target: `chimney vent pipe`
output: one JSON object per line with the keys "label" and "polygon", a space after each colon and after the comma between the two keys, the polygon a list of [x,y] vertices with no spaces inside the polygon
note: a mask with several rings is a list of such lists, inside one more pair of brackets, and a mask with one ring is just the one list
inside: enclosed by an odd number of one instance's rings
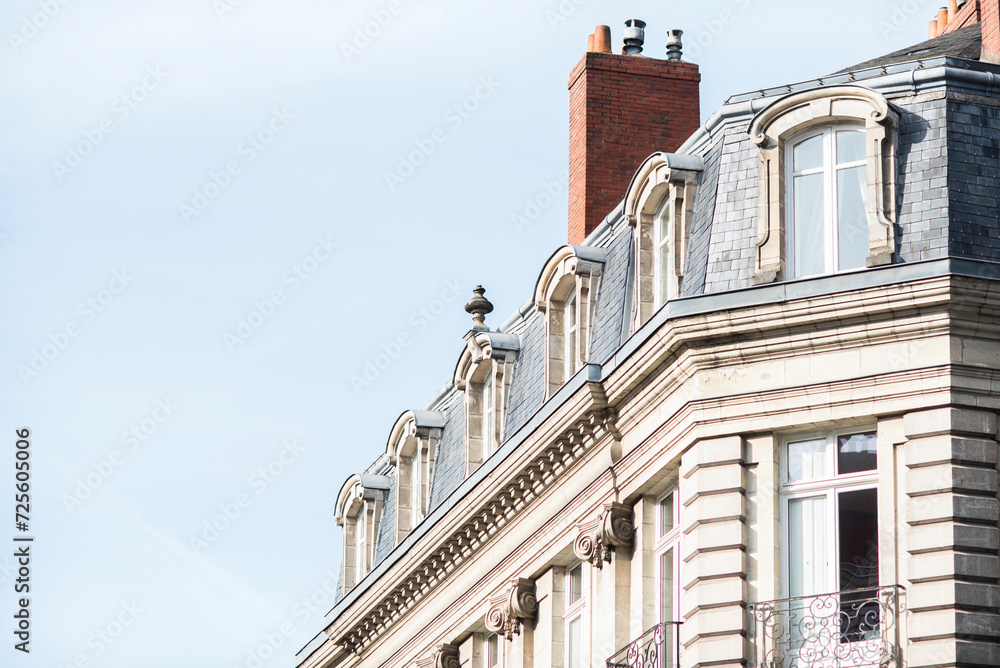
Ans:
{"label": "chimney vent pipe", "polygon": [[596,27],[594,35],[594,51],[601,53],[611,53],[611,32],[610,27],[606,25]]}
{"label": "chimney vent pipe", "polygon": [[623,55],[637,56],[642,54],[644,42],[644,29],[646,25],[644,21],[637,19],[632,19],[625,22],[626,27],[624,32],[623,47]]}
{"label": "chimney vent pipe", "polygon": [[588,40],[587,51],[592,53],[595,49],[595,37],[593,33],[588,36]]}
{"label": "chimney vent pipe", "polygon": [[946,7],[943,7],[939,9],[937,16],[937,24],[938,22],[937,31],[937,35],[943,35],[947,26],[948,22],[948,11]]}
{"label": "chimney vent pipe", "polygon": [[677,29],[668,30],[668,37],[666,45],[667,53],[667,60],[682,60],[682,42],[681,38],[683,34],[683,30]]}

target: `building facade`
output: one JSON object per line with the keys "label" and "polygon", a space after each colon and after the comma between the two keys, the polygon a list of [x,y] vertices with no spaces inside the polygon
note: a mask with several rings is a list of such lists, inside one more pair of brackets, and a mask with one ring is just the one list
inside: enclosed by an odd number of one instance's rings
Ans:
{"label": "building facade", "polygon": [[466,306],[473,319],[448,384],[426,406],[401,413],[374,465],[344,483],[335,504],[345,543],[338,602],[299,657],[301,668],[525,668],[761,666],[1000,666],[1000,513],[997,436],[1000,389],[1000,69],[1000,0],[970,0],[934,21],[930,41],[816,80],[733,96],[699,128],[698,67],[683,60],[679,32],[671,32],[667,60],[643,57],[643,22],[628,22],[622,55],[610,53],[609,29],[601,26],[571,76],[570,243],[556,250],[541,270],[533,296],[499,327],[487,322],[492,306],[480,288]]}

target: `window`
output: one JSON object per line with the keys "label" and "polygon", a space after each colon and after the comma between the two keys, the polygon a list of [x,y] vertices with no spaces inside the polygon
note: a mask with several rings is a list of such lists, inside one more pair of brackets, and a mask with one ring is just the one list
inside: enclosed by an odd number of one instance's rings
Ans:
{"label": "window", "polygon": [[500,644],[498,635],[494,633],[488,635],[486,642],[486,668],[499,668],[501,662],[500,655],[501,644]]}
{"label": "window", "polygon": [[[827,646],[836,639],[841,643],[869,640],[878,634],[877,604],[873,602],[879,581],[877,460],[876,435],[870,431],[827,434],[807,439],[791,440],[784,445],[781,483],[784,568],[784,581],[788,598],[832,596],[828,605],[810,605],[808,601],[790,609],[788,626],[792,630],[794,645],[799,651],[818,651],[820,644]],[[829,611],[821,617],[814,611],[824,607]]]}
{"label": "window", "polygon": [[345,592],[359,582],[371,568],[375,552],[374,547],[386,495],[390,487],[390,479],[384,475],[362,474],[352,476],[345,482],[338,496],[335,517],[336,524],[344,528],[343,539],[343,583]]}
{"label": "window", "polygon": [[587,665],[586,654],[587,648],[585,622],[585,606],[586,602],[583,564],[578,564],[567,570],[566,576],[566,593],[565,634],[566,668],[583,668]]}
{"label": "window", "polygon": [[752,282],[758,284],[893,263],[895,252],[896,131],[899,115],[883,95],[859,85],[823,87],[786,96],[762,110],[749,125],[750,138],[760,149],[758,192],[758,235]]}
{"label": "window", "polygon": [[445,423],[445,414],[438,411],[408,410],[397,418],[387,442],[385,458],[389,465],[395,468],[396,491],[395,526],[394,545],[402,541],[422,519],[426,513],[429,491],[436,459],[437,448]]}
{"label": "window", "polygon": [[590,335],[594,321],[597,292],[606,256],[605,249],[587,246],[563,246],[551,257],[543,269],[536,284],[535,295],[535,308],[545,319],[546,363],[546,396],[550,396],[559,390],[588,360]]}
{"label": "window", "polygon": [[788,144],[786,160],[789,171],[787,179],[789,201],[786,207],[789,217],[786,256],[788,260],[789,278],[798,278],[865,267],[869,251],[867,208],[868,191],[867,164],[864,128],[848,126],[831,126],[818,131],[809,131],[806,136]]}
{"label": "window", "polygon": [[483,448],[484,456],[487,457],[496,449],[496,427],[497,421],[495,395],[495,380],[491,368],[483,384],[483,400],[482,404],[483,418]]}
{"label": "window", "polygon": [[366,544],[366,519],[363,507],[356,518],[355,527],[355,563],[359,580],[367,571]]}
{"label": "window", "polygon": [[679,551],[680,530],[678,518],[679,506],[676,502],[676,489],[660,499],[657,504],[656,560],[657,602],[658,623],[663,624],[662,656],[665,668],[677,664],[676,649],[679,616],[679,598],[678,594],[679,572]]}
{"label": "window", "polygon": [[648,157],[637,171],[626,193],[625,204],[625,215],[629,224],[634,227],[635,258],[637,297],[632,328],[637,329],[669,300],[680,296],[686,269],[687,250],[700,176],[704,169],[704,162],[700,156],[660,153]]}

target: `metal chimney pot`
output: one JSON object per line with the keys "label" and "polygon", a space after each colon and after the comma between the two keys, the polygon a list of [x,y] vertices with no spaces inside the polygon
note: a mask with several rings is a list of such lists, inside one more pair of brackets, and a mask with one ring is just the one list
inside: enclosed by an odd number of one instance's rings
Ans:
{"label": "metal chimney pot", "polygon": [[644,21],[636,19],[632,19],[625,22],[623,54],[626,55],[636,56],[642,53],[644,41],[644,29],[646,25]]}
{"label": "metal chimney pot", "polygon": [[682,60],[682,42],[681,38],[683,34],[683,30],[677,29],[668,30],[668,37],[666,45],[667,51],[667,60]]}

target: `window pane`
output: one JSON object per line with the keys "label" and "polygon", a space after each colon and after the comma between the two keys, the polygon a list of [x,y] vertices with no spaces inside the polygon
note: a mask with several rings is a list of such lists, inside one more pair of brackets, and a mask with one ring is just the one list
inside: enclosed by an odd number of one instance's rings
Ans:
{"label": "window pane", "polygon": [[838,437],[838,474],[844,474],[877,469],[877,441],[875,433],[842,436]]}
{"label": "window pane", "polygon": [[487,664],[488,668],[497,668],[499,661],[499,646],[498,637],[495,633],[489,636],[487,643]]}
{"label": "window pane", "polygon": [[814,169],[822,167],[823,155],[823,134],[807,139],[794,146],[793,151],[793,170],[796,172],[809,169]]}
{"label": "window pane", "polygon": [[862,131],[850,130],[852,131],[841,131],[837,132],[837,160],[838,164],[860,161],[866,161],[865,133]]}
{"label": "window pane", "polygon": [[877,492],[874,488],[856,491],[843,492],[839,493],[839,533],[840,547],[839,551],[840,591],[859,589],[878,586],[879,564],[877,541],[878,535]]}
{"label": "window pane", "polygon": [[657,307],[661,306],[666,303],[670,296],[670,286],[669,288],[670,279],[668,265],[670,260],[669,255],[669,245],[665,245],[660,248],[660,256],[659,265],[660,269],[659,284],[659,297],[657,303]]}
{"label": "window pane", "polygon": [[832,588],[828,575],[829,571],[829,557],[827,515],[827,496],[816,497],[790,500],[788,505],[789,515],[788,537],[789,545],[789,595],[793,597],[804,596],[829,592]]}
{"label": "window pane", "polygon": [[670,493],[659,502],[660,524],[659,536],[663,536],[670,532],[674,527],[674,494]]}
{"label": "window pane", "polygon": [[582,652],[583,648],[582,637],[582,619],[578,617],[570,622],[568,626],[568,647],[567,668],[582,668]]}
{"label": "window pane", "polygon": [[579,601],[582,597],[582,566],[578,565],[570,571],[569,580],[569,603],[571,604]]}
{"label": "window pane", "polygon": [[825,213],[823,174],[814,174],[807,176],[800,176],[793,179],[794,228],[793,233],[794,242],[793,255],[794,277],[810,276],[823,273],[825,269]]}
{"label": "window pane", "polygon": [[867,166],[840,169],[837,174],[838,188],[838,270],[865,267],[869,249],[867,207]]}
{"label": "window pane", "polygon": [[787,463],[788,482],[795,482],[822,478],[831,476],[832,472],[828,470],[828,447],[826,438],[792,443],[788,443],[787,450],[788,454]]}
{"label": "window pane", "polygon": [[673,548],[660,555],[659,561],[660,577],[660,609],[659,613],[661,622],[670,622],[674,621],[673,611],[674,605],[673,599],[674,585],[674,551]]}

